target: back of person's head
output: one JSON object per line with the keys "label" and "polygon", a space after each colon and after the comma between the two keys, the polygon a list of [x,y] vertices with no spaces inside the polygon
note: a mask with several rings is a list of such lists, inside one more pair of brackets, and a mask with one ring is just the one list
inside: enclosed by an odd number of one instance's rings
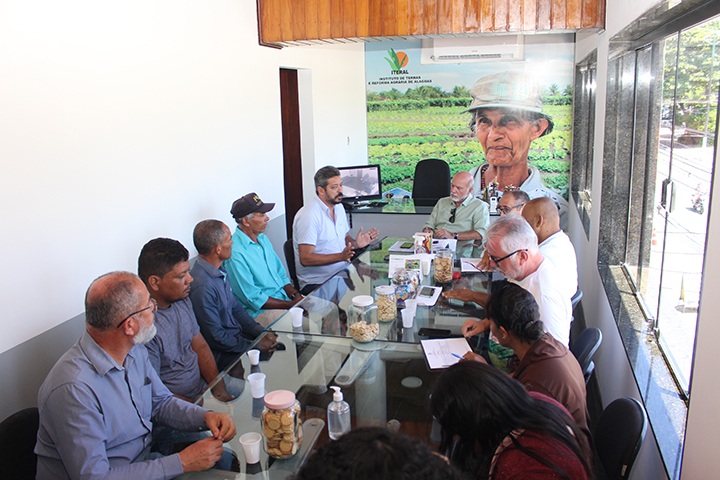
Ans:
{"label": "back of person's head", "polygon": [[149,277],[154,275],[162,278],[169,272],[179,263],[187,261],[189,257],[188,250],[179,242],[175,240],[167,238],[157,238],[150,241],[143,246],[138,261],[138,274],[142,281],[147,284]]}
{"label": "back of person's head", "polygon": [[315,188],[317,194],[317,187],[327,188],[328,183],[329,179],[340,175],[340,171],[336,167],[330,166],[325,166],[317,171],[314,177]]}
{"label": "back of person's head", "polygon": [[[431,412],[442,426],[441,452],[449,452],[457,441],[452,458],[453,463],[463,471],[478,476],[487,477],[493,455],[500,444],[511,432],[521,429],[544,433],[556,438],[567,445],[584,463],[587,471],[587,463],[580,447],[575,439],[584,437],[569,415],[550,403],[531,397],[520,383],[495,367],[472,361],[461,361],[445,370],[435,386],[430,403]],[[528,450],[527,454],[542,463],[547,462]]]}
{"label": "back of person's head", "polygon": [[222,221],[211,219],[199,222],[195,227],[193,233],[193,239],[194,245],[200,255],[209,255],[213,249],[224,241],[227,231],[227,227]]}
{"label": "back of person's head", "polygon": [[392,432],[386,428],[376,427],[368,427],[351,431],[337,440],[324,445],[309,457],[295,478],[299,480],[448,480],[458,478],[455,471],[444,458],[433,453],[429,447],[405,435]]}
{"label": "back of person's head", "polygon": [[538,305],[532,294],[517,284],[504,280],[492,282],[491,293],[485,308],[486,316],[498,326],[513,334],[517,339],[529,343],[533,343],[543,335],[543,324],[539,319],[540,315]]}
{"label": "back of person's head", "polygon": [[138,309],[143,300],[138,292],[138,276],[129,272],[118,271],[102,275],[93,281],[86,292],[85,301],[85,319],[86,323],[100,331],[106,331],[113,328],[123,317]]}
{"label": "back of person's head", "polygon": [[495,220],[486,231],[486,241],[498,238],[500,247],[507,253],[522,249],[527,249],[531,253],[537,252],[538,248],[538,242],[537,235],[528,223],[522,216],[514,215],[505,215]]}
{"label": "back of person's head", "polygon": [[523,217],[535,228],[535,224],[539,221],[538,217],[542,217],[543,224],[543,228],[553,233],[560,230],[559,224],[560,220],[559,213],[559,209],[557,204],[551,197],[539,197],[528,202],[525,206],[522,213]]}

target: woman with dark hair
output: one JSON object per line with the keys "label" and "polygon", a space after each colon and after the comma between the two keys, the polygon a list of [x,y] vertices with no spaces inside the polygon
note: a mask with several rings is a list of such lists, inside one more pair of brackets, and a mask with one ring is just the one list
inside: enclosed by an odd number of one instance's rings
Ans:
{"label": "woman with dark hair", "polygon": [[585,455],[585,438],[570,417],[551,399],[539,394],[528,394],[520,383],[497,369],[478,362],[464,361],[449,367],[439,379],[431,398],[431,412],[442,426],[441,451],[452,452],[451,460],[454,465],[476,478],[499,480],[515,478],[530,479],[591,479],[592,473]]}
{"label": "woman with dark hair", "polygon": [[539,318],[538,306],[532,294],[523,288],[506,280],[493,282],[490,297],[485,307],[490,329],[495,341],[500,345],[514,350],[520,362],[512,375],[529,391],[544,394],[556,400],[566,408],[590,443],[585,381],[580,367],[575,357],[565,346],[543,331],[543,325]]}
{"label": "woman with dark hair", "polygon": [[368,479],[379,480],[453,480],[458,478],[456,470],[449,464],[446,458],[436,454],[427,446],[405,435],[393,432],[386,428],[376,427],[368,427],[354,430],[334,441],[322,446],[310,456],[294,480],[364,480]]}

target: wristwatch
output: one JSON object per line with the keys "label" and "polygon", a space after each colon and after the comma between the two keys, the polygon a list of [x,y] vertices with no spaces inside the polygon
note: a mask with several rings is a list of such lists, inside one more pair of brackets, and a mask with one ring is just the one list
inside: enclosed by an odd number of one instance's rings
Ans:
{"label": "wristwatch", "polygon": [[454,239],[457,240],[458,240],[458,233],[454,233]]}

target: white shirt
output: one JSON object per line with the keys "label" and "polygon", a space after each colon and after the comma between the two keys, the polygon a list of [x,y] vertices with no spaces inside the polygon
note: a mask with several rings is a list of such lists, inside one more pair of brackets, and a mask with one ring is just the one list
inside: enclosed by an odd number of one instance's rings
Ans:
{"label": "white shirt", "polygon": [[301,289],[308,284],[320,284],[349,265],[349,262],[342,261],[320,266],[303,266],[300,262],[298,244],[304,244],[315,246],[314,254],[336,254],[344,250],[346,246],[345,238],[349,231],[349,227],[344,207],[340,204],[334,205],[334,222],[330,215],[330,209],[317,195],[310,204],[304,206],[297,212],[293,224],[293,244],[297,276]]}
{"label": "white shirt", "polygon": [[560,275],[561,281],[558,286],[570,299],[576,293],[578,285],[577,262],[575,250],[568,236],[563,231],[559,231],[549,237],[538,246],[541,253],[545,258],[550,260]]}
{"label": "white shirt", "polygon": [[567,347],[569,343],[570,329],[572,314],[570,298],[557,286],[562,285],[561,276],[549,260],[544,259],[537,270],[520,281],[510,280],[529,291],[533,296],[538,304],[540,312],[540,319],[544,325],[544,330],[549,333],[557,340]]}

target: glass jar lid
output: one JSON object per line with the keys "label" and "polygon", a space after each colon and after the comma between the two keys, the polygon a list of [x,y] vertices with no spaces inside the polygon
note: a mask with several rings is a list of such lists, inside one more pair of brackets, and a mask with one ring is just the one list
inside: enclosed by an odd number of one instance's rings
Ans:
{"label": "glass jar lid", "polygon": [[354,306],[361,307],[366,307],[370,306],[374,303],[374,299],[372,296],[366,295],[360,295],[352,298],[352,303]]}
{"label": "glass jar lid", "polygon": [[380,295],[391,295],[395,293],[395,287],[391,285],[383,285],[375,287],[376,293]]}
{"label": "glass jar lid", "polygon": [[265,405],[269,408],[275,410],[279,410],[286,409],[290,407],[294,404],[295,400],[295,396],[293,392],[285,390],[275,390],[265,395],[264,400]]}

